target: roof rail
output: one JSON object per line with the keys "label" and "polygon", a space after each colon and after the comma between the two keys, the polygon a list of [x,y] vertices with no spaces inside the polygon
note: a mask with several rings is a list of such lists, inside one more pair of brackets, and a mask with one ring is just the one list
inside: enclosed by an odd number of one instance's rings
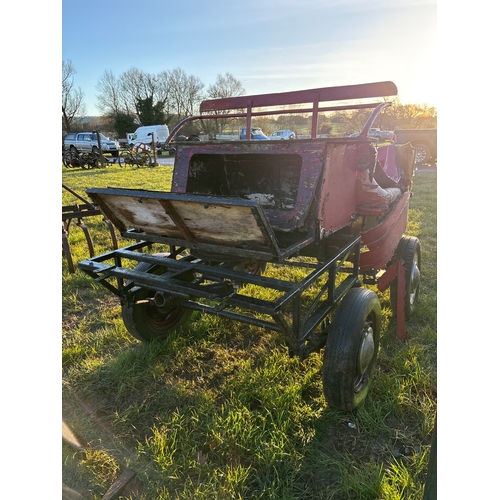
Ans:
{"label": "roof rail", "polygon": [[[328,87],[313,89],[245,96],[232,97],[204,100],[200,105],[201,116],[187,118],[175,127],[171,133],[167,142],[171,140],[178,130],[180,125],[192,120],[212,117],[222,117],[221,115],[217,116],[218,111],[241,111],[224,114],[228,117],[246,117],[246,140],[250,139],[251,129],[251,117],[280,114],[301,113],[312,113],[311,137],[315,138],[317,134],[318,114],[322,112],[341,110],[373,108],[377,107],[381,102],[357,103],[323,107],[318,106],[321,102],[344,101],[358,101],[371,98],[397,96],[397,86],[391,81],[379,82],[344,86]],[[254,108],[285,106],[312,103],[312,108],[299,108],[280,110],[254,111]],[[214,115],[203,115],[203,113],[217,113]]]}

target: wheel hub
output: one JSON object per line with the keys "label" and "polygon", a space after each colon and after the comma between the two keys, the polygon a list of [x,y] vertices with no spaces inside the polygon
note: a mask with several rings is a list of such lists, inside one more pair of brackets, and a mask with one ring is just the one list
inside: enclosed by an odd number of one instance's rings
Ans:
{"label": "wheel hub", "polygon": [[363,375],[369,366],[372,360],[375,353],[375,345],[373,333],[373,329],[371,326],[367,326],[364,330],[362,335],[361,344],[358,355],[358,371],[359,375]]}

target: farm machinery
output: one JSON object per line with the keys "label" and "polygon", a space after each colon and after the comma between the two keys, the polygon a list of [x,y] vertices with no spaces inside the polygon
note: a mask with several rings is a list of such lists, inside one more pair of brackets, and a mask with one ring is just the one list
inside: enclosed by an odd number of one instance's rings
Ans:
{"label": "farm machinery", "polygon": [[[381,305],[374,287],[381,291],[390,288],[391,306],[396,317],[398,339],[406,339],[405,321],[412,313],[417,302],[420,280],[420,244],[417,238],[405,236],[415,157],[411,144],[376,146],[367,133],[377,117],[391,102],[380,102],[380,98],[398,94],[392,81],[202,101],[199,116],[188,117],[173,129],[166,143],[170,143],[184,126],[195,120],[245,119],[247,132],[251,130],[253,117],[291,113],[312,114],[311,139],[251,141],[248,133],[245,141],[208,140],[177,142],[170,192],[119,188],[89,188],[87,194],[130,244],[81,262],[77,266],[120,299],[124,324],[131,335],[143,342],[164,339],[182,327],[196,311],[280,332],[290,353],[304,359],[313,352],[323,350],[323,392],[328,405],[347,411],[353,410],[365,399],[372,382],[381,331]],[[367,109],[369,116],[359,137],[317,138],[319,112]],[[290,278],[294,273],[271,274],[272,266],[302,270],[301,279]]]}

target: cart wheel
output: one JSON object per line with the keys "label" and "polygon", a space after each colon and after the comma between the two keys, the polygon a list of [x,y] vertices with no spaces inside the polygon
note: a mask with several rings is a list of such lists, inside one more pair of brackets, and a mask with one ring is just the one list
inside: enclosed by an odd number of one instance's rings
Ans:
{"label": "cart wheel", "polygon": [[66,168],[72,168],[72,165],[71,161],[73,160],[74,156],[72,152],[68,151],[64,153],[63,158],[63,163]]}
{"label": "cart wheel", "polygon": [[[193,311],[180,306],[175,299],[170,302],[165,304],[160,308],[152,302],[137,303],[137,301],[141,301],[154,297],[155,292],[151,290],[141,288],[135,294],[131,303],[122,303],[122,318],[127,329],[132,336],[143,342],[149,342],[156,339],[166,339],[173,330],[183,325],[190,317]],[[140,262],[134,270],[145,272],[153,268],[152,264]],[[151,273],[158,275],[165,271],[165,268],[159,267]],[[194,274],[185,278],[186,282],[194,279]],[[169,253],[157,254],[155,255],[168,257]]]}
{"label": "cart wheel", "polygon": [[372,382],[372,375],[377,356],[381,325],[381,308],[377,293],[364,288],[352,288],[347,293],[335,312],[324,352],[323,377],[323,389],[326,401],[331,406],[344,411],[352,411],[366,398]]}
{"label": "cart wheel", "polygon": [[[405,281],[406,293],[404,301],[405,305],[404,311],[405,315],[405,319],[410,318],[414,311],[416,306],[419,294],[421,257],[420,244],[418,238],[414,237],[403,236],[399,243],[397,251],[404,261],[405,275]],[[390,294],[391,307],[394,314],[397,314],[397,278],[391,283]]]}
{"label": "cart wheel", "polygon": [[123,153],[125,154],[120,154],[119,158],[118,162],[119,161],[120,166],[131,165],[135,164],[134,163],[134,157],[129,153]]}
{"label": "cart wheel", "polygon": [[89,163],[90,161],[88,155],[88,153],[82,153],[82,154],[79,158],[79,163],[81,168],[85,170],[88,170],[90,167]]}
{"label": "cart wheel", "polygon": [[136,154],[137,166],[139,167],[143,166],[147,167],[150,167],[152,163],[151,156],[146,152],[140,152]]}

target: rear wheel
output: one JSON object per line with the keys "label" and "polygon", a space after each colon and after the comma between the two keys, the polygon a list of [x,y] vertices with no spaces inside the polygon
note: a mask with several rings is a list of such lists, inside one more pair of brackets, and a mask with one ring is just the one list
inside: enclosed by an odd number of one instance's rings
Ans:
{"label": "rear wheel", "polygon": [[[133,296],[131,301],[122,303],[122,318],[127,329],[132,336],[143,342],[148,342],[158,339],[165,339],[177,328],[183,325],[190,317],[193,311],[182,307],[177,299],[166,300],[160,308],[153,300],[156,291],[149,290],[144,288],[139,288]],[[148,263],[139,263],[135,269],[136,271],[149,272],[156,275],[160,275],[165,272],[165,268],[152,265]],[[195,278],[192,274],[185,277],[185,281],[190,281]],[[156,256],[163,256],[167,258],[169,254],[156,254]]]}
{"label": "rear wheel", "polygon": [[415,144],[413,144],[413,146],[416,150],[416,164],[424,164],[429,162],[431,156],[429,148],[427,145],[419,143]]}
{"label": "rear wheel", "polygon": [[[403,260],[403,265],[405,269],[405,288],[404,309],[405,319],[410,318],[414,311],[418,300],[420,283],[421,252],[419,239],[415,237],[404,236],[401,239],[398,246],[397,252]],[[395,315],[397,312],[398,295],[397,292],[397,278],[391,283],[390,292],[391,307]]]}
{"label": "rear wheel", "polygon": [[324,350],[323,379],[323,389],[326,401],[331,406],[344,411],[351,411],[358,407],[365,399],[372,384],[372,376],[378,350],[381,326],[381,308],[377,293],[363,288],[352,288],[347,293],[336,310]]}

